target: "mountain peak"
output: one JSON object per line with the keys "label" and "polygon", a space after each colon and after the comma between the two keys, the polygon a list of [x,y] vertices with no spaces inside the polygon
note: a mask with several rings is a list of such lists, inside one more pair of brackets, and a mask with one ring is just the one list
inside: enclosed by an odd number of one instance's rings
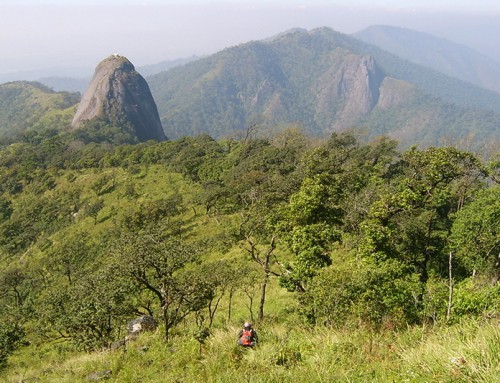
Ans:
{"label": "mountain peak", "polygon": [[96,68],[96,70],[102,70],[108,68],[114,70],[120,70],[135,71],[134,65],[124,56],[114,53],[106,58],[100,62]]}
{"label": "mountain peak", "polygon": [[85,122],[98,117],[111,124],[124,128],[128,125],[132,127],[136,136],[140,141],[153,140],[162,141],[166,139],[160,120],[156,104],[152,96],[146,80],[136,71],[134,66],[126,57],[116,54],[112,54],[97,65],[94,75],[78,107],[72,123],[72,128],[77,129],[83,126]]}

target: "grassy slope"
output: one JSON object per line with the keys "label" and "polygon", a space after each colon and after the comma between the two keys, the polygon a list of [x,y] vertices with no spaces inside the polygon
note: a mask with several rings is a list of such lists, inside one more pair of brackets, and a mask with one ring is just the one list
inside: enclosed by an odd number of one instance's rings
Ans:
{"label": "grassy slope", "polygon": [[259,328],[260,344],[255,350],[244,350],[236,346],[235,338],[238,328],[233,325],[217,327],[200,352],[198,343],[190,336],[178,336],[168,345],[163,344],[161,331],[142,335],[123,349],[86,354],[67,354],[57,352],[65,350],[63,345],[39,348],[28,348],[11,359],[10,367],[2,379],[7,383],[35,380],[42,383],[84,382],[90,380],[92,376],[109,374],[109,382],[140,382],[144,383],[181,382],[321,382],[494,382],[500,371],[500,331],[497,323],[479,323],[473,322],[446,328],[412,328],[400,333],[388,331],[375,333],[367,330],[337,331],[320,328],[310,331],[299,326],[266,323]]}
{"label": "grassy slope", "polygon": [[[31,345],[18,350],[9,360],[8,368],[0,374],[0,381],[10,383],[35,381],[40,383],[89,382],[94,377],[108,377],[108,382],[184,382],[347,382],[494,382],[494,378],[500,371],[500,331],[497,323],[473,322],[448,328],[411,328],[399,333],[388,330],[380,332],[366,330],[338,331],[323,328],[307,329],[298,321],[295,313],[293,296],[277,286],[277,281],[273,280],[269,289],[266,310],[267,321],[257,326],[261,342],[256,350],[242,350],[236,346],[236,335],[240,324],[249,317],[248,299],[243,293],[235,297],[231,321],[227,319],[228,301],[223,302],[218,312],[213,332],[200,352],[198,343],[192,336],[196,328],[192,320],[188,320],[168,345],[163,344],[162,329],[143,335],[122,349],[90,353],[78,353],[71,350],[66,343],[54,342],[49,344],[32,341]],[[99,215],[97,226],[91,217],[81,217],[70,227],[52,236],[54,242],[71,231],[81,230],[96,234],[110,228],[123,212],[144,200],[151,200],[167,196],[178,190],[188,201],[194,196],[195,186],[177,174],[169,172],[164,166],[139,167],[137,172],[131,173],[119,168],[105,171],[115,173],[116,186],[103,196],[106,206]],[[70,184],[82,190],[82,199],[95,198],[91,186],[104,173],[97,171],[74,172],[72,177],[62,173],[58,179],[58,188],[67,188]],[[195,227],[195,232],[216,235],[221,228],[215,219],[203,216],[201,206],[196,214],[193,210],[186,211],[186,217]],[[139,197],[135,200],[123,197],[126,183],[133,178]],[[45,257],[43,250],[32,248],[33,256]],[[231,254],[241,257],[241,249],[231,249]]]}
{"label": "grassy slope", "polygon": [[59,129],[69,125],[74,114],[79,98],[78,94],[63,92],[55,92],[39,83],[18,81],[0,85],[0,138],[7,137],[9,138],[27,129],[42,126],[50,126]]}

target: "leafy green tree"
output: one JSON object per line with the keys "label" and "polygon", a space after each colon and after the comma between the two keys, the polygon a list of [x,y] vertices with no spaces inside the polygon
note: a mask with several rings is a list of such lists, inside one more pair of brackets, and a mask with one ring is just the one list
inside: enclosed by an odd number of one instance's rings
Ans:
{"label": "leafy green tree", "polygon": [[38,330],[50,339],[58,338],[68,340],[79,349],[88,350],[94,350],[108,346],[118,336],[120,327],[133,312],[133,308],[129,299],[132,288],[116,267],[105,267],[99,270],[81,276],[71,284],[59,283],[57,279],[52,280],[49,286],[41,292],[37,308],[37,316]]}
{"label": "leafy green tree", "polygon": [[206,181],[202,183],[201,191],[196,195],[195,201],[203,205],[205,209],[205,215],[214,215],[217,217],[218,213],[224,212],[224,203],[231,193],[221,182],[217,181]]}
{"label": "leafy green tree", "polygon": [[198,246],[189,243],[176,236],[171,235],[164,227],[156,226],[140,232],[123,232],[117,244],[117,251],[120,256],[120,263],[122,270],[134,280],[139,288],[144,289],[155,297],[161,311],[161,315],[164,327],[164,337],[168,342],[171,329],[182,321],[190,313],[200,310],[213,296],[213,292],[209,285],[206,281],[195,278],[195,274],[189,270],[189,266],[193,265],[199,258],[201,250]]}
{"label": "leafy green tree", "polygon": [[366,191],[373,184],[381,183],[395,156],[395,142],[382,139],[367,145],[360,145],[352,134],[344,134],[333,134],[326,144],[313,149],[306,153],[303,158],[303,164],[305,176],[299,190],[291,196],[287,205],[281,210],[282,214],[277,223],[281,228],[281,236],[294,256],[294,260],[288,265],[288,271],[282,278],[282,284],[291,290],[305,291],[307,283],[311,281],[320,269],[329,265],[331,261],[329,255],[334,244],[341,241],[350,232],[357,233],[360,223],[366,215],[366,210],[373,199],[371,191]]}
{"label": "leafy green tree", "polygon": [[25,335],[25,333],[20,324],[3,321],[0,324],[0,370],[6,365],[7,359],[15,350],[21,346]]}
{"label": "leafy green tree", "polygon": [[469,274],[475,274],[476,271],[491,275],[497,281],[500,277],[500,188],[497,184],[482,191],[476,195],[473,201],[465,206],[456,214],[451,231],[450,241],[452,250],[457,258],[466,268]]}
{"label": "leafy green tree", "polygon": [[72,132],[71,135],[73,139],[80,140],[87,144],[90,143],[105,143],[121,145],[126,144],[137,143],[138,141],[133,127],[129,122],[123,121],[109,121],[103,118],[94,118],[85,122],[82,127]]}
{"label": "leafy green tree", "polygon": [[491,280],[475,276],[467,278],[457,283],[455,287],[452,315],[452,319],[486,317],[493,318],[498,316],[500,312],[500,283],[491,284]]}
{"label": "leafy green tree", "polygon": [[13,212],[12,202],[2,196],[1,198],[0,196],[0,223],[4,222],[10,218]]}
{"label": "leafy green tree", "polygon": [[378,189],[380,193],[378,199],[373,201],[368,214],[360,225],[362,237],[359,247],[360,254],[366,257],[370,257],[381,263],[389,259],[396,259],[409,266],[420,278],[421,292],[418,296],[419,304],[425,306],[426,286],[430,276],[443,277],[448,276],[448,238],[452,226],[454,213],[474,194],[484,176],[482,165],[472,154],[444,147],[424,150],[410,149],[403,154],[401,161],[395,164],[390,182],[380,185]]}
{"label": "leafy green tree", "polygon": [[79,276],[77,275],[84,273],[87,266],[87,261],[91,260],[96,254],[91,239],[87,233],[78,232],[69,236],[65,236],[63,241],[57,245],[53,246],[53,250],[50,252],[49,265],[51,269],[59,272],[64,275],[70,285],[75,281],[73,280]]}
{"label": "leafy green tree", "polygon": [[419,291],[418,276],[411,273],[407,266],[397,260],[389,260],[382,262],[375,262],[369,259],[352,259],[343,261],[339,260],[332,266],[321,270],[317,277],[313,279],[307,291],[300,295],[301,307],[301,312],[311,323],[331,325],[336,327],[355,326],[362,323],[378,327],[384,325],[391,326],[404,326],[409,323],[414,323],[418,317],[417,312],[416,297]]}
{"label": "leafy green tree", "polygon": [[[91,185],[91,189],[95,192],[97,197],[101,196],[109,192],[114,188],[115,184],[114,175],[112,174],[105,174],[101,176]],[[110,181],[112,181],[111,185],[110,186]]]}
{"label": "leafy green tree", "polygon": [[281,278],[281,284],[289,290],[294,291],[304,292],[308,283],[321,268],[330,264],[329,250],[334,242],[340,240],[340,233],[334,228],[335,214],[328,210],[328,196],[327,187],[317,178],[305,178],[300,191],[291,196],[289,205],[285,209],[280,224],[284,228],[283,239],[294,256],[293,262],[285,265],[287,270]]}
{"label": "leafy green tree", "polygon": [[46,190],[30,192],[28,187],[26,193],[22,198],[17,199],[17,202],[9,219],[0,224],[0,243],[7,252],[17,253],[25,250],[42,236],[52,233],[71,222],[71,210],[77,203],[79,196],[77,191],[71,189],[65,190],[56,190],[49,192]]}
{"label": "leafy green tree", "polygon": [[388,188],[382,187],[379,199],[372,203],[369,214],[363,224],[365,239],[361,249],[363,254],[378,254],[382,257],[399,257],[414,265],[421,274],[423,283],[427,280],[428,267],[433,260],[440,261],[452,221],[450,216],[460,207],[460,200],[468,197],[462,193],[471,193],[475,190],[461,191],[457,187],[463,178],[470,176],[477,180],[481,179],[482,172],[480,163],[472,154],[459,151],[453,148],[432,148],[422,151],[412,148],[405,153],[396,167],[401,168]]}
{"label": "leafy green tree", "polygon": [[[133,211],[126,215],[123,221],[123,225],[127,228],[131,230],[143,229],[154,224],[162,222],[173,228],[172,221],[176,219],[181,213],[185,212],[185,207],[183,203],[183,198],[181,194],[176,193],[171,196],[162,199],[146,201],[139,204]],[[179,226],[183,225],[179,222],[178,222]]]}
{"label": "leafy green tree", "polygon": [[17,311],[23,306],[30,292],[30,276],[24,269],[17,265],[10,265],[0,272],[0,297],[8,310],[12,312]]}
{"label": "leafy green tree", "polygon": [[94,221],[94,225],[97,225],[97,220],[99,213],[104,207],[104,201],[101,199],[99,199],[94,202],[89,204],[86,209],[86,214],[90,217],[92,217]]}

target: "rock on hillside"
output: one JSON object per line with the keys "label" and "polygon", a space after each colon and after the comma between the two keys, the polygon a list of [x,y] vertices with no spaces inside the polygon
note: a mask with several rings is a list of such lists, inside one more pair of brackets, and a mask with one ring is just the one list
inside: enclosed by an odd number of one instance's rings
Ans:
{"label": "rock on hillside", "polygon": [[116,125],[130,124],[134,130],[137,137],[140,141],[154,140],[161,141],[166,139],[159,116],[156,104],[152,96],[146,80],[136,71],[134,65],[126,58],[116,54],[108,57],[98,64],[91,82],[80,103],[72,122],[72,127],[76,129],[81,127],[85,121],[99,118]]}

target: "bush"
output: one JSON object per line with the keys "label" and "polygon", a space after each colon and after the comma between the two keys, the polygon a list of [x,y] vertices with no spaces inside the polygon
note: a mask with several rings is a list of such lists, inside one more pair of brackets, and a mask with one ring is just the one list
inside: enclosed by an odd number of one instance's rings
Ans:
{"label": "bush", "polygon": [[22,343],[24,336],[24,332],[22,328],[16,323],[11,323],[5,322],[0,324],[0,368],[4,367],[6,363],[7,359]]}
{"label": "bush", "polygon": [[469,278],[456,285],[453,302],[453,317],[458,318],[464,316],[473,316],[478,317],[483,315],[488,316],[498,316],[500,311],[500,284],[498,283],[492,286],[480,280],[473,278]]}
{"label": "bush", "polygon": [[303,313],[316,324],[320,323],[337,326],[364,323],[378,327],[385,324],[392,327],[417,322],[417,307],[414,298],[419,290],[419,284],[417,276],[409,272],[405,266],[395,260],[380,262],[375,262],[367,259],[365,260],[348,262],[336,265],[324,270],[319,276],[315,278],[308,292],[303,295],[301,299]]}

